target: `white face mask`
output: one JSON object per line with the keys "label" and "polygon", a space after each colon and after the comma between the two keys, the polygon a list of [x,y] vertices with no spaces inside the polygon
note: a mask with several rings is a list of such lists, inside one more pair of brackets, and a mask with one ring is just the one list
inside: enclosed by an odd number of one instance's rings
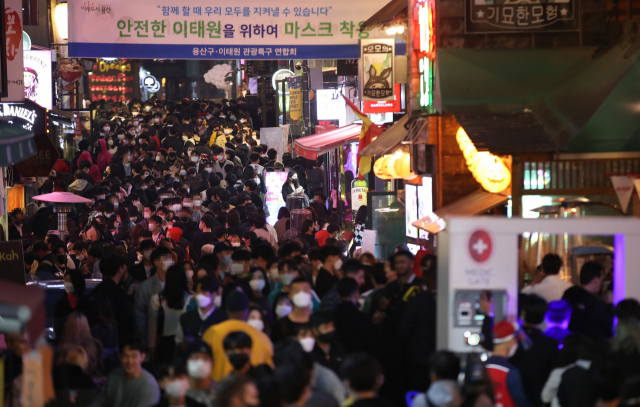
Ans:
{"label": "white face mask", "polygon": [[186,176],[187,172],[186,170],[180,170],[180,175],[185,176]]}
{"label": "white face mask", "polygon": [[257,280],[251,280],[249,283],[253,291],[261,291],[265,286],[265,281],[264,279],[261,279]]}
{"label": "white face mask", "polygon": [[156,161],[161,161],[161,157],[160,156],[156,156]]}
{"label": "white face mask", "polygon": [[73,294],[74,292],[74,287],[72,282],[64,282],[64,287],[66,292],[70,294]]}
{"label": "white face mask", "polygon": [[216,158],[218,161],[222,161],[224,158],[224,156],[222,155],[217,155]]}
{"label": "white face mask", "polygon": [[291,284],[291,283],[296,277],[296,275],[292,273],[285,273],[282,277],[281,279],[283,284],[286,286],[292,285]]}
{"label": "white face mask", "polygon": [[311,295],[303,291],[296,293],[292,298],[294,305],[298,308],[305,308],[310,306],[311,304]]}
{"label": "white face mask", "polygon": [[276,308],[275,312],[278,318],[282,318],[286,316],[292,312],[292,307],[289,305],[285,304],[281,304],[276,306]]}
{"label": "white face mask", "polygon": [[222,299],[220,295],[217,295],[214,299],[214,306],[219,308],[221,305],[221,303]]}
{"label": "white face mask", "polygon": [[188,360],[187,368],[189,375],[193,378],[198,380],[203,379],[209,376],[211,372],[212,366],[211,362],[200,359],[195,360]]}
{"label": "white face mask", "polygon": [[154,118],[154,122],[157,123],[161,122],[160,121],[160,119],[158,118]]}
{"label": "white face mask", "polygon": [[312,337],[306,337],[298,340],[305,352],[310,352],[314,349],[315,343],[315,339]]}
{"label": "white face mask", "polygon": [[209,173],[213,172],[212,171],[212,168],[210,167],[206,167],[205,170],[206,171]]}
{"label": "white face mask", "polygon": [[170,381],[165,384],[165,391],[171,398],[175,399],[179,399],[185,396],[189,387],[189,380],[185,378],[186,379],[178,379]]}
{"label": "white face mask", "polygon": [[163,267],[165,272],[171,267],[175,264],[174,263],[173,259],[169,259],[171,260],[165,260],[161,263],[163,263]]}
{"label": "white face mask", "polygon": [[231,264],[230,274],[233,275],[240,275],[244,273],[244,265],[242,264],[235,263]]}
{"label": "white face mask", "polygon": [[119,140],[123,140],[125,136],[123,135],[125,134],[118,134],[117,137]]}
{"label": "white face mask", "polygon": [[232,242],[231,245],[233,247],[239,247],[241,246],[240,242]]}
{"label": "white face mask", "polygon": [[251,319],[247,321],[247,325],[248,324],[254,328],[259,331],[263,331],[264,329],[264,322],[260,319]]}
{"label": "white face mask", "polygon": [[211,303],[212,301],[210,297],[202,294],[198,294],[196,295],[196,299],[199,308],[204,308],[208,307]]}
{"label": "white face mask", "polygon": [[143,259],[148,260],[150,260],[150,258],[152,251],[148,250],[145,250],[142,255],[143,255]]}
{"label": "white face mask", "polygon": [[277,267],[274,267],[270,269],[270,275],[273,281],[275,281],[279,280],[279,271]]}
{"label": "white face mask", "polygon": [[84,259],[84,255],[80,254],[78,255],[76,255],[76,259],[79,261],[83,261]]}
{"label": "white face mask", "polygon": [[342,259],[338,258],[334,263],[334,270],[340,270],[341,267],[343,263]]}
{"label": "white face mask", "polygon": [[226,134],[227,135],[232,133],[232,129],[225,129],[223,130],[224,134]]}
{"label": "white face mask", "polygon": [[197,163],[199,159],[198,158],[197,156],[191,156],[190,160],[195,163]]}
{"label": "white face mask", "polygon": [[318,263],[316,267],[317,270],[320,270],[323,266],[323,264],[322,263]]}
{"label": "white face mask", "polygon": [[113,140],[108,140],[107,144],[110,146],[114,145],[113,144]]}

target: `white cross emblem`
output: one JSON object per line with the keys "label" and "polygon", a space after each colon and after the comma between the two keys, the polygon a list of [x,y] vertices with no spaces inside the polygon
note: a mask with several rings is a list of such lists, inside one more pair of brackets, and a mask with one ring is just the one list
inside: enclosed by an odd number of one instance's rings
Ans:
{"label": "white cross emblem", "polygon": [[481,238],[477,240],[472,247],[477,253],[480,257],[486,249],[488,249],[489,246],[484,242],[482,238]]}

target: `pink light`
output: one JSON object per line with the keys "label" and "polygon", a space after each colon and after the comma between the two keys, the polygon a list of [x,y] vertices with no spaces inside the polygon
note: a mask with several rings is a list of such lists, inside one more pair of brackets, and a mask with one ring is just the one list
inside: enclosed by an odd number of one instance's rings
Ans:
{"label": "pink light", "polygon": [[625,252],[626,248],[625,243],[625,235],[621,234],[616,234],[614,237],[614,248],[613,271],[613,300],[614,306],[620,301],[625,298],[625,282],[626,278],[625,259],[626,255]]}

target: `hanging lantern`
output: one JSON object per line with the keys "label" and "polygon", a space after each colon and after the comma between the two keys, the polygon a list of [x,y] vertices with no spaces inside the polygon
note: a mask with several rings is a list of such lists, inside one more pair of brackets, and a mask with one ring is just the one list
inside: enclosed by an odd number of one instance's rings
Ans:
{"label": "hanging lantern", "polygon": [[420,176],[411,171],[410,166],[410,154],[404,152],[401,157],[396,160],[394,166],[395,171],[400,177],[405,180],[410,180]]}
{"label": "hanging lantern", "polygon": [[388,157],[388,159],[383,164],[384,168],[384,172],[390,175],[391,178],[397,179],[402,177],[395,171],[395,164],[398,159],[401,155],[403,153],[396,152]]}
{"label": "hanging lantern", "polygon": [[511,182],[511,174],[509,169],[500,158],[486,151],[478,152],[474,145],[462,127],[457,130],[456,140],[465,158],[468,167],[474,178],[483,188],[489,192],[496,193],[503,191],[508,188]]}
{"label": "hanging lantern", "polygon": [[375,161],[373,171],[374,169],[374,173],[378,178],[387,180],[392,178],[389,175],[384,172],[384,166],[383,166],[385,161],[389,157],[385,156],[380,158],[379,158]]}

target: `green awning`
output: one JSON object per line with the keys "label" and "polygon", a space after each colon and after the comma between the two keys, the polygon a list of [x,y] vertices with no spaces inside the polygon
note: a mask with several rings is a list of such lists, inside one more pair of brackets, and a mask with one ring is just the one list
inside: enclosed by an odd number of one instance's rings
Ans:
{"label": "green awning", "polygon": [[[625,58],[626,49],[615,47],[594,60],[595,47],[576,47],[560,49],[478,49],[438,49],[437,66],[437,94],[441,112],[454,114],[476,146],[493,152],[558,151],[572,151],[576,143],[584,148],[584,143],[577,141],[583,138],[582,133],[588,130],[592,120],[601,114],[614,121],[623,113],[620,109],[614,114],[606,109],[607,103],[626,80],[631,80],[634,74],[628,71],[636,62],[639,52],[635,52],[631,57]],[[593,129],[589,134],[602,131]]]}
{"label": "green awning", "polygon": [[22,126],[15,123],[10,123],[5,119],[0,121],[0,166],[7,166],[18,162],[36,153],[36,149],[34,139],[34,131],[25,130]]}

